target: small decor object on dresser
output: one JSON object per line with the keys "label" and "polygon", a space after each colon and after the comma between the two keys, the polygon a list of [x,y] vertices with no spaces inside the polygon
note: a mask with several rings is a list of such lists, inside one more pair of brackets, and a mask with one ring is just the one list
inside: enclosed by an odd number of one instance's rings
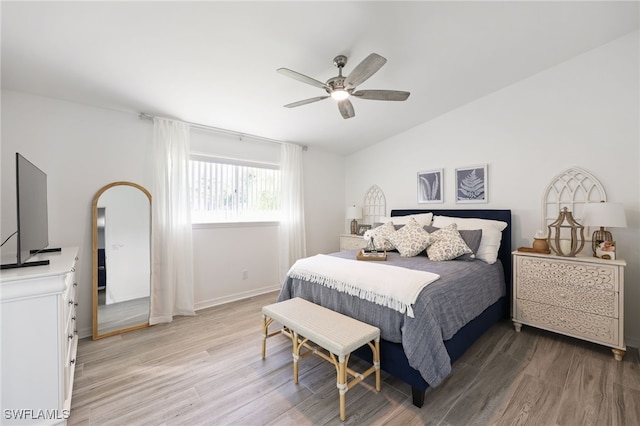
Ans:
{"label": "small decor object on dresser", "polygon": [[354,205],[347,208],[347,219],[351,219],[350,226],[350,233],[354,236],[357,232],[357,227],[358,225],[357,220],[362,219],[362,208],[358,206]]}
{"label": "small decor object on dresser", "polygon": [[365,224],[361,224],[359,225],[358,226],[357,235],[362,236],[363,236],[366,231],[371,229],[371,225]]}
{"label": "small decor object on dresser", "polygon": [[596,248],[596,257],[603,259],[612,260],[616,258],[615,248],[615,241],[597,241]]}
{"label": "small decor object on dresser", "polygon": [[547,239],[546,235],[542,231],[538,231],[535,235],[532,247],[519,247],[517,251],[523,252],[538,253],[545,254],[549,254],[551,253]]}
{"label": "small decor object on dresser", "polygon": [[573,217],[572,212],[567,209],[567,207],[563,207],[559,214],[558,218],[552,223],[548,225],[548,242],[550,247],[553,252],[561,256],[569,257],[573,257],[581,251],[584,246],[585,241],[584,236],[584,226],[578,223]]}
{"label": "small decor object on dresser", "polygon": [[548,246],[547,238],[540,238],[534,237],[534,241],[532,246],[535,251],[538,252],[548,254],[550,253],[549,244]]}
{"label": "small decor object on dresser", "polygon": [[613,238],[612,233],[604,228],[607,227],[617,227],[624,228],[627,226],[623,203],[608,203],[603,201],[598,203],[590,203],[585,206],[584,215],[584,225],[599,227],[593,232],[592,239],[592,244],[593,256],[604,258],[597,253],[599,246],[602,242],[612,242]]}

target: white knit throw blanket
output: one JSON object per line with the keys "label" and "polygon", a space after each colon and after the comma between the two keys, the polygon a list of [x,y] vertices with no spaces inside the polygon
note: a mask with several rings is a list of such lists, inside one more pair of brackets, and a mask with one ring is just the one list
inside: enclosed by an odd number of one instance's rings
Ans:
{"label": "white knit throw blanket", "polygon": [[390,308],[414,318],[412,306],[417,299],[419,292],[429,284],[440,278],[437,274],[377,263],[373,261],[356,261],[321,254],[298,260],[291,268],[287,274],[292,278],[301,279],[322,285]]}

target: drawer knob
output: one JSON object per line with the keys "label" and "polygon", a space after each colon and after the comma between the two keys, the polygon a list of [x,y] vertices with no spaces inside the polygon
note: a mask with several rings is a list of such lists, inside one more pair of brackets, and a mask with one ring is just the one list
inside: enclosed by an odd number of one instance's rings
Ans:
{"label": "drawer knob", "polygon": [[74,303],[74,301],[73,300],[69,300],[68,304],[69,302],[69,305],[73,305]]}
{"label": "drawer knob", "polygon": [[71,340],[72,340],[74,336],[70,334],[69,336],[68,334],[68,339]]}
{"label": "drawer knob", "polygon": [[70,364],[73,365],[75,362],[75,358],[70,360]]}

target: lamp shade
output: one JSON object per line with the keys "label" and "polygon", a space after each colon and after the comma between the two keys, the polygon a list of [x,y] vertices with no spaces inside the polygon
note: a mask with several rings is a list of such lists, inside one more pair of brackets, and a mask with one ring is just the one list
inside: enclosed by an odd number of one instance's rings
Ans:
{"label": "lamp shade", "polygon": [[627,226],[623,203],[618,203],[602,202],[600,203],[590,203],[585,205],[583,223],[588,226],[607,227],[616,227],[623,228]]}
{"label": "lamp shade", "polygon": [[361,219],[362,217],[362,208],[354,205],[347,208],[347,219]]}

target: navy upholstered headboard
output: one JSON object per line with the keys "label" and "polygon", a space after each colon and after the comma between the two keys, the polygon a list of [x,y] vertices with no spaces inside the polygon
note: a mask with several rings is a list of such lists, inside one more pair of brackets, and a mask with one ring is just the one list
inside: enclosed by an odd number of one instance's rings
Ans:
{"label": "navy upholstered headboard", "polygon": [[471,218],[478,218],[496,220],[502,221],[508,223],[507,227],[502,231],[502,239],[498,254],[498,258],[501,262],[504,268],[505,280],[507,287],[507,294],[508,300],[510,300],[512,287],[511,283],[512,279],[512,259],[511,255],[512,251],[511,244],[511,210],[505,210],[474,209],[446,210],[424,209],[397,209],[391,211],[391,216],[404,216],[414,214],[427,213],[431,212],[435,215],[454,217]]}

